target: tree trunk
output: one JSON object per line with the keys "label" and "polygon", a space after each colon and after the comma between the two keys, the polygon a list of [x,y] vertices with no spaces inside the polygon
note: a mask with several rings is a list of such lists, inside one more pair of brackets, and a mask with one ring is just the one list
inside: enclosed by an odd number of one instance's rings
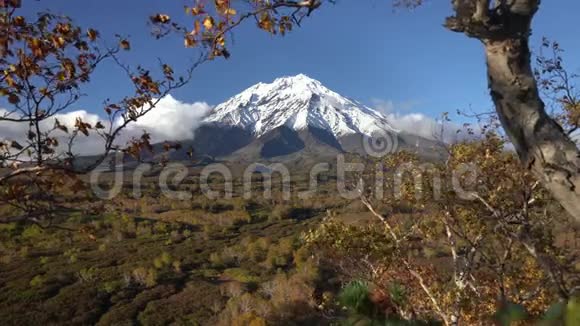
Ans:
{"label": "tree trunk", "polygon": [[485,46],[490,93],[500,120],[505,131],[526,168],[532,171],[570,215],[580,222],[580,152],[558,123],[546,114],[544,104],[539,95],[537,84],[531,66],[531,56],[528,44],[532,19],[539,8],[540,0],[514,0],[502,1],[480,0],[476,2],[463,0],[451,0],[456,16],[448,17],[445,26],[452,31],[463,33],[482,42]]}
{"label": "tree trunk", "polygon": [[527,37],[499,40],[484,40],[486,54],[490,92],[502,125],[513,144],[523,164],[532,171],[543,182],[545,186],[567,211],[580,222],[580,162],[578,149],[558,124],[546,113],[544,104],[540,97],[535,79],[531,67]]}

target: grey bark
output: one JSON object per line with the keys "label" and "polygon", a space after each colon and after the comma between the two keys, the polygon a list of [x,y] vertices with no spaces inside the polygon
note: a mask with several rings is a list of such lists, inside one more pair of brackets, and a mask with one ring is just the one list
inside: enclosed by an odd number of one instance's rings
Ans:
{"label": "grey bark", "polygon": [[487,1],[487,12],[481,14],[481,6],[477,7],[471,1],[453,1],[456,15],[447,19],[446,28],[480,40],[483,44],[485,49],[490,94],[503,127],[525,167],[531,170],[570,215],[580,222],[580,153],[577,147],[557,122],[546,113],[545,105],[540,96],[531,65],[531,56],[529,46],[532,20],[539,7],[540,0],[514,0],[496,1],[494,5]]}

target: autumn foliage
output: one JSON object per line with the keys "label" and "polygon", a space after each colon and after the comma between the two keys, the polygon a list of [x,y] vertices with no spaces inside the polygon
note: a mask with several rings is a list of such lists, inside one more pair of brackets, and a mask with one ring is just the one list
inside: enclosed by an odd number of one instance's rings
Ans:
{"label": "autumn foliage", "polygon": [[[128,125],[152,110],[161,99],[171,91],[183,86],[191,79],[193,70],[207,58],[203,55],[181,74],[176,74],[168,64],[160,62],[159,73],[140,66],[132,67],[122,62],[122,52],[131,50],[130,40],[118,35],[114,36],[114,46],[106,46],[102,36],[96,29],[79,27],[68,17],[45,12],[38,13],[37,17],[22,16],[21,1],[1,1],[0,6],[0,71],[0,94],[11,106],[1,114],[0,122],[19,125],[28,130],[17,138],[0,140],[0,166],[5,171],[0,178],[0,186],[4,194],[1,199],[3,204],[12,205],[20,215],[5,217],[4,221],[24,219],[49,220],[56,210],[63,210],[62,203],[55,203],[56,194],[68,191],[77,192],[83,185],[75,176],[90,171],[110,158],[110,154],[120,152],[135,156],[150,148],[148,133],[126,144],[119,143],[119,136]],[[114,63],[127,77],[127,82],[134,87],[134,92],[115,102],[107,100],[102,108],[105,118],[95,123],[89,123],[78,117],[73,125],[66,125],[56,117],[72,108],[84,94],[83,89],[99,66],[105,62]],[[80,162],[75,147],[80,137],[90,136],[102,139],[102,148],[90,162]],[[19,178],[19,182],[13,182],[13,178]]]}

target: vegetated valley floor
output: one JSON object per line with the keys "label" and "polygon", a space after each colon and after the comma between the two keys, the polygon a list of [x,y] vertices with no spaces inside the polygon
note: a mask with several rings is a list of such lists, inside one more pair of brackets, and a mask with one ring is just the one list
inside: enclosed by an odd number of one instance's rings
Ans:
{"label": "vegetated valley floor", "polygon": [[[130,188],[112,201],[102,201],[85,194],[72,199],[78,203],[77,211],[60,215],[54,227],[43,228],[36,225],[11,223],[0,226],[0,319],[4,325],[74,324],[126,325],[195,324],[213,324],[228,300],[224,288],[233,283],[251,287],[271,279],[278,273],[290,268],[293,252],[299,246],[300,234],[317,224],[329,209],[338,209],[344,206],[343,200],[337,200],[332,190],[335,185],[329,181],[312,200],[282,201],[279,186],[270,200],[262,199],[258,193],[253,200],[244,200],[238,195],[229,200],[209,200],[199,193],[195,178],[181,187],[194,193],[193,199],[185,201],[168,199],[160,195],[153,176],[144,186],[144,196],[138,199],[130,198]],[[309,186],[305,177],[293,184],[294,189]],[[242,185],[238,183],[235,190],[239,195]],[[3,208],[2,214],[9,214],[9,208]],[[213,180],[218,189],[220,180]],[[256,193],[261,189],[257,182]]]}

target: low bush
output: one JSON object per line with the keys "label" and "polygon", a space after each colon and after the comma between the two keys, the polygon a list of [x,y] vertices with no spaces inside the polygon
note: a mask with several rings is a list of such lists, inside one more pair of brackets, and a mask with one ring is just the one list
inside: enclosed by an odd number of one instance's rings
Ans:
{"label": "low bush", "polygon": [[231,269],[226,269],[223,273],[224,277],[225,277],[232,280],[243,283],[256,283],[260,281],[260,278],[257,276],[244,269],[240,268],[229,268]]}

